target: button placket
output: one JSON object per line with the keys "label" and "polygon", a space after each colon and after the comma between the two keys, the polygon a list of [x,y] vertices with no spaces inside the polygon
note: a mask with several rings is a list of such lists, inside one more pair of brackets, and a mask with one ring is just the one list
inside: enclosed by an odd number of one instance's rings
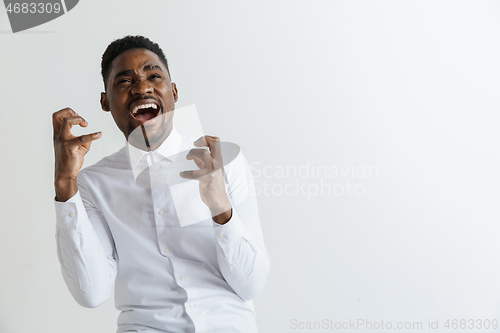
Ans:
{"label": "button placket", "polygon": [[[164,160],[155,163],[150,169],[151,178],[151,183],[156,185],[152,187],[153,212],[156,226],[158,248],[162,256],[170,258],[171,262],[175,257],[174,252],[170,247],[172,246],[167,242],[168,238],[166,236],[169,228],[174,221],[174,211],[171,203],[172,199],[168,185],[166,181],[166,164],[169,164]],[[153,176],[157,174],[157,178]]]}
{"label": "button placket", "polygon": [[171,259],[171,263],[173,268],[174,274],[175,279],[178,285],[185,290],[188,294],[188,300],[190,296],[190,293],[187,291],[191,288],[189,288],[188,277],[186,270],[185,264],[182,263],[182,261],[178,261],[176,257],[170,257]]}

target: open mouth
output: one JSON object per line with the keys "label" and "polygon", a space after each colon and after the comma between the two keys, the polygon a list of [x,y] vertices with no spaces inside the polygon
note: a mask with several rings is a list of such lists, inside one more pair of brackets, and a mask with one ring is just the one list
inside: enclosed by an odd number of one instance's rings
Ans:
{"label": "open mouth", "polygon": [[156,117],[160,112],[160,106],[155,103],[148,103],[146,104],[136,105],[132,110],[132,114],[133,118],[137,120],[142,123],[143,123],[152,119]]}

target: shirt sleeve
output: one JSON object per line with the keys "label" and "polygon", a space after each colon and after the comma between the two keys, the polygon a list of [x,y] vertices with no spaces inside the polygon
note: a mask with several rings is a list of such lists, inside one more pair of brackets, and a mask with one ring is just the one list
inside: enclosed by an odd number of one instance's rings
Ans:
{"label": "shirt sleeve", "polygon": [[116,275],[116,265],[114,243],[108,226],[103,216],[88,198],[87,193],[79,181],[79,191],[71,198],[65,202],[55,202],[56,216],[56,232],[57,252],[63,277],[68,288],[75,299],[82,306],[91,308],[96,307],[105,302],[110,296]]}
{"label": "shirt sleeve", "polygon": [[234,291],[238,295],[244,300],[252,300],[263,288],[269,272],[270,264],[269,257],[265,248],[261,229],[253,180],[250,168],[244,156],[240,154],[225,170],[229,184],[227,191],[232,204],[233,210],[231,218],[226,224],[222,225],[215,223],[212,228],[216,241],[218,265],[226,281]]}

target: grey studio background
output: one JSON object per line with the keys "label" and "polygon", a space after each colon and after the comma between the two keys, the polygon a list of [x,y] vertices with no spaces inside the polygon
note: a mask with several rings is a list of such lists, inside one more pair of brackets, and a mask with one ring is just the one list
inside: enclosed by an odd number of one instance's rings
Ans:
{"label": "grey studio background", "polygon": [[[0,269],[0,332],[115,332],[117,314],[113,298],[97,309],[83,309],[72,299],[63,281],[56,256],[51,113],[69,105],[88,120],[89,127],[75,133],[103,130],[103,138],[93,143],[84,165],[89,165],[121,148],[126,142],[108,113],[100,111],[99,94],[103,90],[100,74],[100,57],[110,41],[128,34],[144,34],[161,45],[169,60],[172,76],[179,89],[179,107],[195,104],[205,133],[239,144],[252,164],[257,185],[262,227],[272,266],[267,285],[255,301],[259,332],[336,331],[329,328],[306,329],[310,323],[365,321],[398,324],[422,322],[422,331],[454,331],[443,326],[447,320],[474,320],[475,329],[459,331],[500,331],[477,327],[477,320],[500,320],[499,132],[500,82],[500,1],[156,1],[83,0],[70,12],[44,25],[12,35],[4,6],[0,10],[0,137],[2,141]],[[363,326],[342,331],[374,331]],[[440,328],[429,330],[429,323],[438,321]]]}

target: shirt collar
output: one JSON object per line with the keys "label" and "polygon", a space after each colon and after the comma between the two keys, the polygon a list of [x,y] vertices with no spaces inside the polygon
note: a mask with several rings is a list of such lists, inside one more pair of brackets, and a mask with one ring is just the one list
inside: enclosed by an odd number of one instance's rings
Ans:
{"label": "shirt collar", "polygon": [[151,161],[147,157],[148,153],[157,161],[167,158],[171,157],[179,152],[182,144],[182,137],[173,125],[172,131],[165,140],[156,150],[149,152],[140,149],[132,145],[127,142],[127,146],[129,155],[130,164],[132,169],[134,173],[135,178],[141,172],[149,165]]}

